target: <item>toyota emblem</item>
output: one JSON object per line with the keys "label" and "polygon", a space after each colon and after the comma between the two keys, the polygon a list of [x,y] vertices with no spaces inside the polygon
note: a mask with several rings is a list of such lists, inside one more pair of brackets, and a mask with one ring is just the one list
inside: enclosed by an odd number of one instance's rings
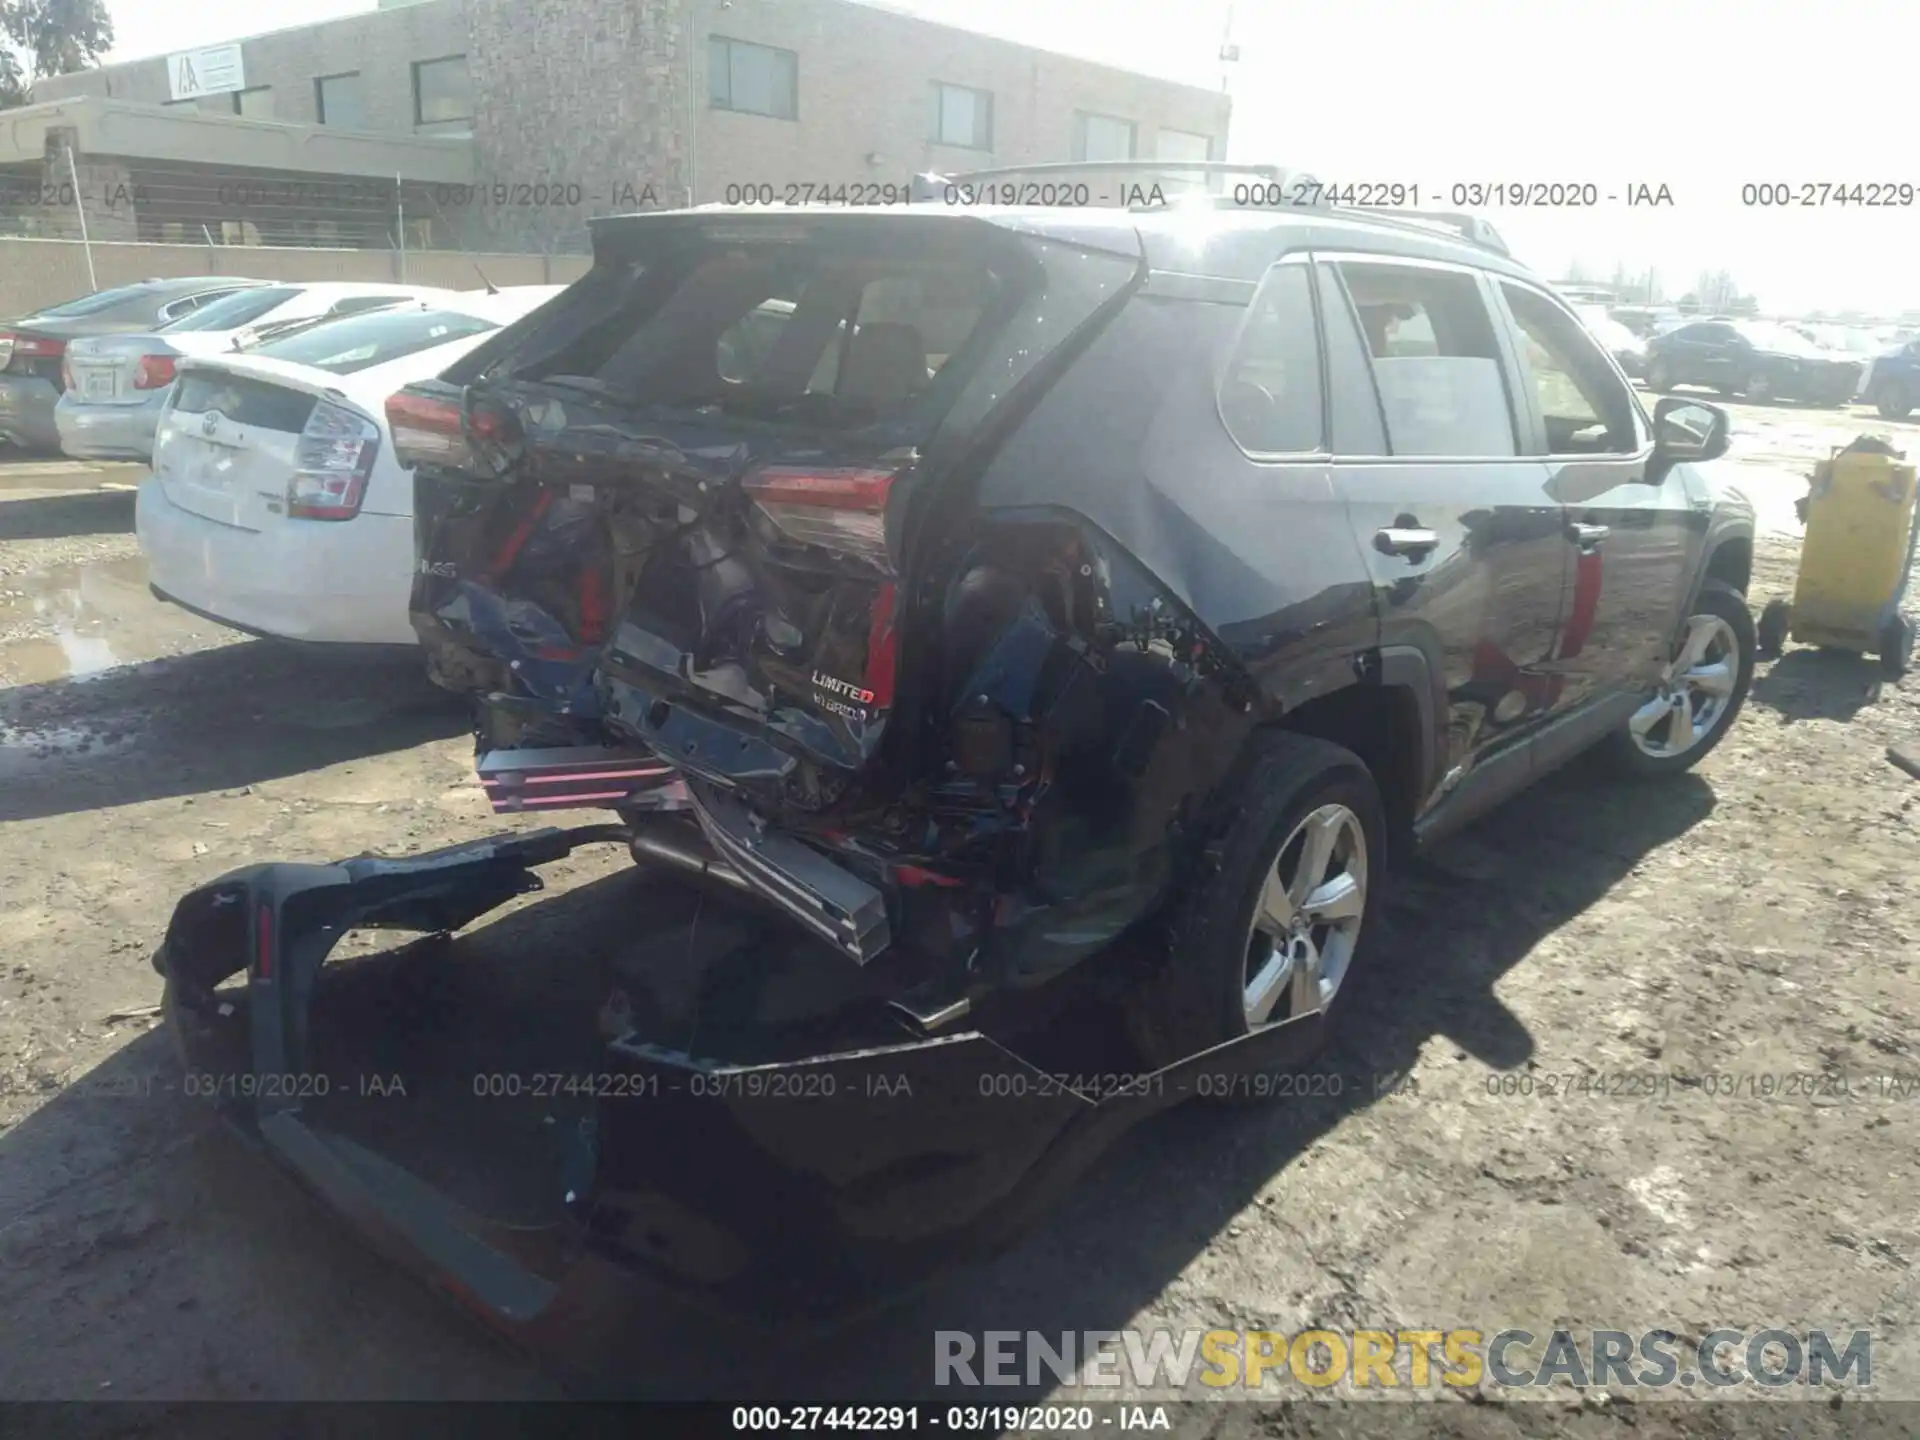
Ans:
{"label": "toyota emblem", "polygon": [[218,411],[209,411],[204,415],[202,425],[203,435],[210,437],[218,430],[222,417]]}

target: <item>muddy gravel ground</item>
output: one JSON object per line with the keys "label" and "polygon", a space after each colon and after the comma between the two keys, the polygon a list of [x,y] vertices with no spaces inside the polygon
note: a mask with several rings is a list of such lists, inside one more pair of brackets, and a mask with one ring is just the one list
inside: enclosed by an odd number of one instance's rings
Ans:
{"label": "muddy gravel ground", "polygon": [[[825,1340],[742,1346],[635,1285],[594,1279],[597,1324],[544,1366],[507,1349],[373,1255],[188,1098],[159,1020],[151,951],[180,892],[248,861],[424,849],[500,828],[473,785],[463,715],[408,662],[321,662],[199,622],[150,598],[131,531],[133,470],[18,461],[0,466],[0,1310],[0,1398],[21,1399],[555,1398],[568,1393],[725,1398],[806,1390],[865,1400],[929,1395],[934,1330],[1309,1327],[1667,1330],[1685,1339],[1719,1328],[1872,1329],[1878,1394],[1920,1401],[1920,1052],[1912,1020],[1920,1000],[1920,788],[1882,758],[1889,742],[1920,739],[1920,682],[1880,683],[1869,663],[1799,648],[1762,668],[1739,726],[1696,775],[1644,790],[1572,766],[1397,878],[1377,959],[1328,1068],[1342,1092],[1253,1110],[1174,1109],[1124,1138],[1013,1253],[960,1274],[886,1319]],[[1275,1434],[1804,1433],[1820,1422],[1909,1434],[1920,1409],[1872,1412],[1855,1399],[1703,1409],[1682,1397],[1567,1395],[1536,1405],[1486,1387],[1416,1408],[1215,1405],[1182,1428]],[[676,902],[609,847],[550,868],[550,892],[482,921],[446,955],[568,967],[646,943]],[[1920,430],[1810,409],[1737,407],[1733,468],[1760,501],[1765,530],[1751,603],[1790,591],[1797,550],[1791,505],[1811,460],[1868,427],[1920,446]],[[1614,1075],[1666,1077],[1656,1093],[1594,1094]],[[1815,1095],[1749,1092],[1827,1076]]]}

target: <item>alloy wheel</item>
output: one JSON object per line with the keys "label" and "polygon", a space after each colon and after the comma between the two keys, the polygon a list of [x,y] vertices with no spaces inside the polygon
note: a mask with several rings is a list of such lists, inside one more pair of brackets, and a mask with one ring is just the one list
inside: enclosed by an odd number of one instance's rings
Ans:
{"label": "alloy wheel", "polygon": [[1367,840],[1359,818],[1343,804],[1327,804],[1310,812],[1281,845],[1259,895],[1249,934],[1243,992],[1243,1013],[1248,1028],[1323,1010],[1332,1004],[1355,953],[1367,902]]}
{"label": "alloy wheel", "polygon": [[1740,663],[1739,642],[1731,625],[1718,615],[1703,613],[1692,616],[1680,651],[1663,676],[1658,692],[1630,716],[1627,726],[1637,748],[1650,757],[1663,759],[1685,754],[1711,736],[1725,718],[1738,679]]}

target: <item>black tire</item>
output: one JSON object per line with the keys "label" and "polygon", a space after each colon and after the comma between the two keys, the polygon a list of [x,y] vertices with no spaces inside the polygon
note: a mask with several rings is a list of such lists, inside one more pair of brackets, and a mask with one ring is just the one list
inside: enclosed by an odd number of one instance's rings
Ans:
{"label": "black tire", "polygon": [[1670,391],[1672,387],[1671,371],[1665,362],[1656,360],[1648,363],[1645,380],[1646,386],[1649,390],[1664,393]]}
{"label": "black tire", "polygon": [[1751,404],[1769,404],[1777,397],[1777,391],[1770,377],[1762,371],[1756,371],[1748,376],[1741,387],[1741,394]]}
{"label": "black tire", "polygon": [[1756,653],[1759,658],[1776,659],[1782,654],[1791,629],[1791,606],[1788,601],[1777,599],[1768,603],[1763,609],[1756,627]]}
{"label": "black tire", "polygon": [[[1202,863],[1169,906],[1165,949],[1128,1006],[1129,1031],[1151,1068],[1173,1064],[1250,1032],[1244,1005],[1254,913],[1266,879],[1297,829],[1322,807],[1341,806],[1353,817],[1364,840],[1365,877],[1357,937],[1327,1014],[1328,1030],[1356,982],[1379,929],[1379,911],[1388,851],[1384,808],[1374,778],[1357,755],[1330,742],[1286,732],[1257,733],[1222,794],[1233,798],[1223,803]],[[1276,1009],[1271,1021],[1291,1018]]]}
{"label": "black tire", "polygon": [[1906,419],[1916,406],[1916,396],[1913,388],[1905,384],[1895,383],[1876,403],[1876,411],[1881,418],[1898,421]]}
{"label": "black tire", "polygon": [[1907,674],[1915,641],[1915,626],[1913,621],[1901,615],[1895,615],[1888,620],[1882,630],[1878,647],[1878,658],[1882,673],[1892,678],[1898,678]]}
{"label": "black tire", "polygon": [[1759,646],[1755,623],[1742,594],[1723,582],[1712,580],[1706,581],[1689,614],[1689,631],[1694,616],[1710,615],[1727,623],[1737,652],[1732,690],[1708,732],[1685,749],[1666,755],[1650,754],[1637,743],[1629,723],[1624,723],[1602,745],[1603,756],[1619,771],[1633,778],[1655,778],[1686,772],[1712,751],[1735,724],[1751,686]]}

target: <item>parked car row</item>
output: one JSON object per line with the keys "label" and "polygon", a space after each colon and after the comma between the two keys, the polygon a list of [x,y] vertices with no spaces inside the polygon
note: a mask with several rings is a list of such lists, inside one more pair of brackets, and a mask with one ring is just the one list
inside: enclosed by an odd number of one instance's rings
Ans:
{"label": "parked car row", "polygon": [[409,382],[433,376],[501,327],[530,313],[565,287],[549,286],[472,291],[393,283],[271,282],[235,277],[190,277],[117,286],[0,326],[0,441],[84,459],[150,461],[154,469],[139,486],[135,524],[156,594],[234,628],[287,639],[413,645],[407,606],[412,569],[411,484],[396,466],[384,408],[387,397]]}
{"label": "parked car row", "polygon": [[1836,406],[1848,405],[1861,390],[1867,367],[1856,357],[1829,347],[1784,324],[1754,320],[1712,319],[1692,322],[1653,336],[1646,346],[1646,380],[1650,389],[1666,392],[1677,386],[1702,386],[1758,404],[1777,399],[1796,399]]}

